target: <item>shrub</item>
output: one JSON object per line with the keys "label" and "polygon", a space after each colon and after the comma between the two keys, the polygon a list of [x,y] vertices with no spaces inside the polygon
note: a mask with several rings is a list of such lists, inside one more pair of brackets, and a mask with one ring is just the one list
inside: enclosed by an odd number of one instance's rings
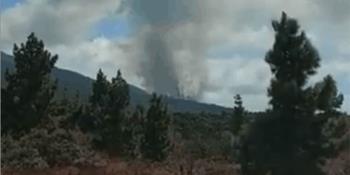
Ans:
{"label": "shrub", "polygon": [[97,154],[93,152],[90,146],[90,139],[80,131],[75,129],[66,129],[60,128],[58,118],[50,120],[47,124],[31,129],[30,132],[16,139],[9,135],[4,136],[1,141],[2,147],[1,151],[2,155],[2,167],[7,168],[45,168],[59,165],[74,164],[85,165],[92,164],[97,161]]}

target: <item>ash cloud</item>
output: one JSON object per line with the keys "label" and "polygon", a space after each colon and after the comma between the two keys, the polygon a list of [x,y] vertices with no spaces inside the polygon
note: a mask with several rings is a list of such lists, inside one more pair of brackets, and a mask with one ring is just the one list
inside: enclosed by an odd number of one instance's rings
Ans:
{"label": "ash cloud", "polygon": [[143,84],[149,91],[174,96],[184,96],[194,98],[200,97],[203,90],[203,85],[207,79],[207,67],[204,60],[207,44],[199,18],[194,7],[199,4],[196,0],[180,0],[176,1],[172,0],[129,0],[123,2],[123,9],[126,10],[129,16],[135,37],[133,42],[134,48],[133,58],[138,66],[136,71],[139,76],[143,78]]}
{"label": "ash cloud", "polygon": [[145,58],[147,61],[141,67],[142,73],[145,77],[146,85],[151,88],[154,88],[154,91],[164,94],[176,95],[178,94],[179,78],[177,74],[173,56],[169,47],[160,34],[160,32],[154,31],[148,31],[143,41],[144,43]]}

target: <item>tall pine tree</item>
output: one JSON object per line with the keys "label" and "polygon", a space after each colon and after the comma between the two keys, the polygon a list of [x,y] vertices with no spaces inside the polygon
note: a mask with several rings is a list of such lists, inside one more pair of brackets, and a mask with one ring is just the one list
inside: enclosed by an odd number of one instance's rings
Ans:
{"label": "tall pine tree", "polygon": [[107,116],[108,110],[108,106],[110,98],[109,95],[109,90],[110,82],[108,81],[106,76],[100,68],[96,75],[96,80],[92,84],[92,93],[89,99],[89,105],[84,108],[82,107],[79,115],[75,115],[75,119],[74,119],[76,123],[82,130],[88,132],[92,132],[96,136],[94,141],[101,147],[102,141],[102,131],[104,128],[103,124]]}
{"label": "tall pine tree", "polygon": [[109,100],[108,93],[109,83],[106,77],[100,68],[96,76],[96,80],[93,82],[92,87],[92,94],[89,99],[90,103],[91,103],[92,107],[97,109],[102,110],[107,106]]}
{"label": "tall pine tree", "polygon": [[118,70],[115,78],[112,78],[112,82],[109,88],[109,96],[110,98],[108,106],[110,107],[110,113],[114,115],[118,115],[121,111],[129,105],[130,101],[129,87],[127,83],[124,78],[123,78],[120,70]]}
{"label": "tall pine tree", "polygon": [[109,82],[104,74],[101,69],[97,72],[96,80],[93,84],[92,94],[90,97],[90,103],[91,105],[88,114],[85,115],[86,120],[92,121],[83,125],[87,126],[91,126],[92,123],[95,126],[90,130],[95,133],[96,137],[95,141],[98,146],[108,150],[112,153],[121,153],[122,143],[123,139],[122,128],[122,123],[124,119],[125,115],[125,110],[129,103],[130,102],[129,87],[126,81],[122,76],[120,70],[118,70],[116,77],[112,78],[111,82]]}
{"label": "tall pine tree", "polygon": [[308,39],[303,31],[299,34],[299,25],[295,19],[290,18],[283,12],[280,22],[274,20],[272,23],[273,28],[276,33],[275,36],[275,42],[273,46],[273,49],[268,52],[265,59],[270,66],[273,77],[271,81],[271,84],[268,90],[268,94],[271,98],[270,103],[272,105],[274,112],[280,110],[285,112],[289,111],[291,116],[297,111],[303,109],[305,102],[305,85],[309,76],[315,74],[319,64],[320,58],[317,52]]}
{"label": "tall pine tree", "polygon": [[[309,175],[315,175],[324,174],[320,166],[324,158],[328,153],[326,147],[328,139],[323,133],[323,126],[327,120],[319,115],[316,115],[316,110],[320,107],[329,105],[330,100],[334,101],[334,83],[327,77],[319,93],[315,92],[315,88],[306,86],[308,78],[316,73],[316,70],[319,66],[320,58],[316,50],[309,41],[304,32],[300,32],[298,22],[294,19],[289,17],[283,12],[280,21],[273,21],[272,26],[275,32],[275,42],[272,49],[266,55],[265,60],[270,65],[272,76],[271,84],[268,90],[268,94],[272,108],[265,116],[258,118],[251,127],[243,144],[241,161],[243,174],[251,174],[292,175],[302,174]],[[333,92],[326,99],[320,100],[326,96],[320,94],[326,90],[328,85]]]}
{"label": "tall pine tree", "polygon": [[141,151],[144,158],[156,161],[160,161],[165,159],[167,155],[169,147],[169,140],[168,135],[170,119],[167,113],[167,107],[163,103],[161,97],[157,97],[154,93],[150,102],[151,103],[146,115],[144,126],[144,137],[142,141],[141,147]]}
{"label": "tall pine tree", "polygon": [[49,104],[53,97],[56,88],[56,84],[50,80],[50,74],[58,58],[57,55],[52,56],[50,52],[46,50],[43,41],[37,38],[33,32],[28,37],[26,43],[21,43],[19,48],[15,43],[13,51],[15,66],[15,70],[12,74],[6,71],[5,75],[5,79],[7,82],[7,86],[2,91],[2,130],[5,131],[12,130],[15,132],[29,129],[37,124],[41,118],[47,116],[47,111]]}
{"label": "tall pine tree", "polygon": [[122,153],[123,138],[122,127],[123,122],[126,117],[125,111],[124,109],[128,106],[130,101],[129,88],[128,84],[122,76],[120,71],[118,69],[116,77],[112,78],[112,82],[108,88],[108,94],[109,100],[107,105],[108,111],[107,116],[103,122],[103,138],[106,145],[109,150],[116,153]]}
{"label": "tall pine tree", "polygon": [[231,122],[232,129],[232,133],[235,135],[238,135],[242,127],[244,120],[244,109],[242,99],[240,95],[238,94],[234,97],[235,101],[234,100],[235,105],[233,110],[233,114]]}

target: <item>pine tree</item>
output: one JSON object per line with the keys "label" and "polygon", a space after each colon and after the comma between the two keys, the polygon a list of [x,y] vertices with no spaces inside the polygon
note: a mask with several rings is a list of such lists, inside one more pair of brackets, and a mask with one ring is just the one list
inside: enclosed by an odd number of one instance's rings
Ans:
{"label": "pine tree", "polygon": [[126,81],[122,76],[122,75],[119,69],[116,77],[112,78],[111,82],[109,82],[104,74],[101,69],[97,72],[96,80],[93,84],[93,92],[90,98],[91,105],[89,110],[87,114],[85,114],[85,118],[89,118],[89,123],[84,124],[84,126],[90,126],[93,122],[95,126],[91,130],[96,134],[96,139],[95,141],[99,147],[106,149],[112,153],[121,153],[122,143],[123,138],[122,133],[122,123],[125,117],[125,110],[129,104],[130,100],[129,87]]}
{"label": "pine tree", "polygon": [[144,158],[156,161],[160,161],[165,159],[167,155],[169,144],[168,133],[170,120],[168,115],[166,106],[162,103],[162,99],[155,94],[153,94],[150,103],[151,103],[146,116],[144,127],[144,137],[142,141],[141,150],[142,154]]}
{"label": "pine tree", "polygon": [[322,82],[316,84],[314,90],[317,94],[317,108],[327,113],[332,112],[333,112],[337,109],[340,108],[343,102],[343,95],[338,93],[335,80],[333,79],[331,75],[327,75],[323,80]]}
{"label": "pine tree", "polygon": [[295,19],[290,18],[283,12],[280,22],[276,21],[271,22],[276,33],[275,38],[275,42],[273,46],[273,49],[268,52],[265,59],[270,66],[273,77],[271,81],[271,85],[268,90],[268,94],[271,98],[270,103],[275,111],[277,110],[290,111],[292,115],[296,111],[302,109],[305,102],[304,95],[305,97],[305,85],[309,76],[315,74],[319,64],[320,58],[317,52],[308,39],[303,31],[299,35],[299,25]]}
{"label": "pine tree", "polygon": [[134,112],[130,117],[126,118],[126,119],[123,125],[123,143],[125,151],[127,155],[133,158],[140,158],[141,154],[140,145],[141,147],[141,141],[144,137],[143,128],[145,117],[144,110],[142,106],[137,106]]}
{"label": "pine tree", "polygon": [[96,80],[93,82],[92,89],[92,95],[91,95],[89,100],[93,108],[97,108],[101,110],[103,110],[103,107],[106,107],[109,99],[108,98],[108,93],[109,83],[106,77],[100,68],[96,76]]}
{"label": "pine tree", "polygon": [[85,131],[93,131],[97,129],[98,128],[103,128],[101,125],[105,119],[108,112],[108,106],[110,98],[108,93],[110,84],[105,75],[101,69],[99,69],[96,76],[96,80],[92,83],[92,93],[89,99],[90,104],[87,106],[86,110],[82,111],[81,116],[76,116],[76,120],[79,124],[80,127]]}
{"label": "pine tree", "polygon": [[234,102],[235,104],[233,112],[232,121],[231,120],[232,126],[232,132],[234,135],[238,135],[242,127],[242,125],[244,121],[244,109],[242,100],[240,95],[238,94],[234,97],[235,101]]}
{"label": "pine tree", "polygon": [[36,37],[34,33],[31,33],[28,37],[26,43],[21,43],[19,48],[15,43],[13,51],[16,70],[12,73],[6,71],[5,75],[5,79],[7,82],[7,86],[2,91],[2,130],[4,131],[13,130],[14,132],[26,130],[31,128],[38,124],[39,120],[47,115],[47,111],[49,104],[53,97],[56,88],[56,84],[50,80],[50,74],[58,58],[57,55],[52,56],[50,52],[46,50],[43,42]]}
{"label": "pine tree", "polygon": [[330,106],[336,107],[341,104],[330,102],[338,99],[334,81],[327,77],[322,85],[316,86],[320,89],[317,93],[314,88],[306,86],[308,78],[316,73],[316,70],[319,66],[320,58],[316,50],[309,41],[304,32],[299,32],[299,25],[295,19],[289,18],[283,11],[281,21],[273,21],[272,26],[275,32],[275,42],[272,49],[266,55],[265,60],[270,66],[273,77],[268,92],[272,109],[266,113],[264,117],[259,117],[252,125],[249,132],[246,137],[241,151],[243,156],[241,157],[242,169],[244,174],[264,174],[279,175],[314,174],[312,175],[324,174],[320,166],[324,157],[328,154],[324,146],[327,145],[328,138],[323,133],[323,126],[327,120],[319,115],[316,115],[316,109],[321,108],[326,109]]}
{"label": "pine tree", "polygon": [[[313,125],[314,110],[307,105],[307,96],[309,92],[305,86],[309,77],[314,74],[319,66],[320,57],[306,36],[304,32],[299,33],[299,26],[296,20],[288,17],[283,12],[280,22],[273,21],[272,26],[276,33],[273,49],[268,52],[265,59],[270,66],[273,76],[270,87],[267,94],[271,97],[270,103],[272,106],[272,114],[274,118],[265,122],[266,127],[269,127],[266,134],[271,135],[266,137],[267,145],[273,148],[274,155],[269,157],[265,164],[272,174],[322,174],[318,168],[317,157],[319,149],[316,144],[320,144],[321,134],[320,125]],[[273,132],[279,132],[274,134]]]}
{"label": "pine tree", "polygon": [[110,107],[110,112],[114,115],[118,115],[118,113],[129,105],[130,101],[129,87],[127,83],[123,78],[120,70],[117,71],[117,76],[114,78],[112,78],[112,82],[109,88],[109,96],[110,98],[108,106]]}
{"label": "pine tree", "polygon": [[130,98],[129,91],[129,87],[127,83],[123,78],[119,69],[116,77],[112,79],[110,86],[108,88],[108,94],[109,100],[107,104],[108,111],[106,119],[103,122],[104,131],[103,138],[104,136],[104,141],[107,145],[108,149],[113,152],[122,153],[122,150],[121,150],[123,142],[122,123],[126,118],[125,109],[129,104]]}
{"label": "pine tree", "polygon": [[91,132],[94,137],[94,142],[97,146],[101,148],[106,145],[103,142],[103,136],[105,128],[105,121],[107,116],[108,110],[108,106],[110,98],[108,93],[109,93],[110,82],[108,81],[106,76],[100,68],[96,75],[96,80],[92,84],[92,93],[89,99],[89,105],[85,108],[81,108],[80,112],[75,113],[74,122],[85,132]]}

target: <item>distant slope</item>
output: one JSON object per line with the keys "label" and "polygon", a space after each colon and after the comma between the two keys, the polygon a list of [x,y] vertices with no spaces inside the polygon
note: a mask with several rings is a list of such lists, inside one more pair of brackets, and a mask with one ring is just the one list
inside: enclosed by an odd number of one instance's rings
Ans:
{"label": "distant slope", "polygon": [[[93,79],[90,78],[76,72],[55,67],[52,73],[53,77],[58,79],[58,88],[57,95],[58,97],[62,96],[65,88],[67,96],[72,97],[79,92],[80,99],[86,103],[91,93]],[[164,98],[168,105],[169,109],[175,112],[200,112],[219,113],[223,111],[227,111],[230,109],[212,104],[207,104],[194,101],[170,97],[164,97]],[[130,84],[131,105],[147,105],[150,98],[150,94],[139,88]],[[4,80],[4,74],[6,69],[9,69],[10,71],[14,70],[14,60],[12,56],[5,53],[1,51],[1,85],[4,86],[6,82]]]}

